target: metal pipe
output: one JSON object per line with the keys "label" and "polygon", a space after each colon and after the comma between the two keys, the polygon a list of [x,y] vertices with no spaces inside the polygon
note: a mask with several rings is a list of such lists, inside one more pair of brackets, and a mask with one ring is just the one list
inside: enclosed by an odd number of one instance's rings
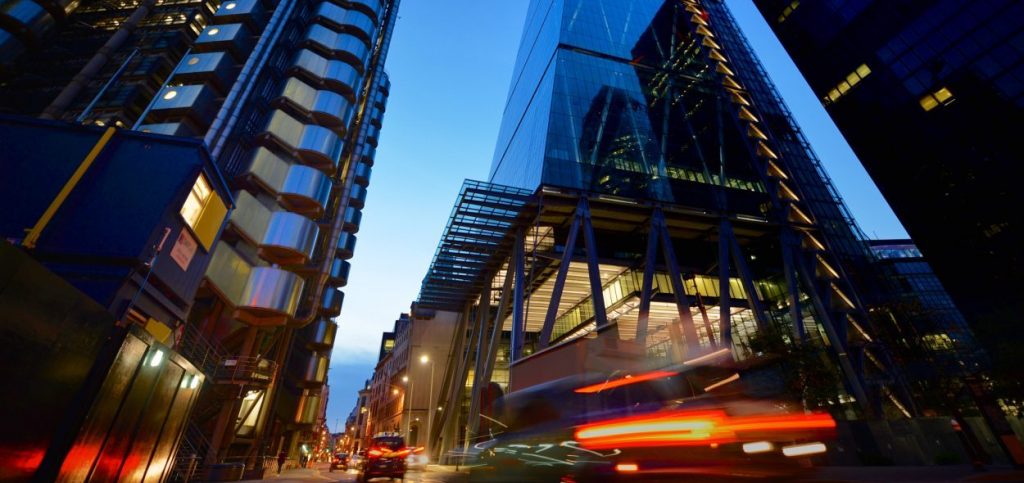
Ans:
{"label": "metal pipe", "polygon": [[165,79],[161,86],[157,89],[156,93],[131,128],[133,130],[137,130],[151,111],[154,104],[157,101],[160,94],[168,85],[174,76],[178,71],[185,57],[189,55],[191,51],[191,47],[185,51],[182,57]]}
{"label": "metal pipe", "polygon": [[135,56],[142,51],[136,46],[111,77],[107,81],[82,112],[75,120],[76,123],[80,123],[84,120],[101,98],[115,81],[121,76],[128,65]]}
{"label": "metal pipe", "polygon": [[[248,58],[204,138],[204,143],[211,148],[211,157],[216,159],[223,147],[227,135],[220,135],[221,132],[229,133],[237,120],[238,114],[256,82],[248,82],[249,78],[255,72],[261,71],[266,62],[273,45],[275,45],[283,29],[284,23],[283,19],[288,17],[295,6],[295,0],[285,0],[274,13],[253,51]],[[229,120],[228,124],[222,128],[225,118]]]}
{"label": "metal pipe", "polygon": [[121,25],[118,29],[64,88],[58,95],[43,111],[38,118],[45,119],[56,119],[62,116],[77,96],[85,89],[88,84],[102,69],[115,51],[127,40],[156,3],[156,0],[142,0],[136,10]]}

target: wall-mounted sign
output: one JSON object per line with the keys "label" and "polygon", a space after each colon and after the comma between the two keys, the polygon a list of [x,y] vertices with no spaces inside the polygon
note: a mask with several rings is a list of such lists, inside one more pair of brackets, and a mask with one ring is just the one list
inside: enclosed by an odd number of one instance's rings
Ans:
{"label": "wall-mounted sign", "polygon": [[198,245],[196,241],[189,232],[187,228],[183,227],[171,251],[170,256],[182,270],[186,271],[197,250]]}

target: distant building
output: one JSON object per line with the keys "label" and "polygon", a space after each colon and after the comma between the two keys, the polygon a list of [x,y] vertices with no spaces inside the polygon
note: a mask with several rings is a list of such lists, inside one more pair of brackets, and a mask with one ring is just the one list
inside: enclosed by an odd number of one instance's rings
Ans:
{"label": "distant building", "polygon": [[370,380],[366,380],[363,387],[358,391],[357,396],[356,403],[346,421],[346,425],[344,429],[345,444],[341,451],[355,454],[363,447],[362,444],[368,420],[367,416],[369,411]]}
{"label": "distant building", "polygon": [[1024,357],[1018,346],[1024,335],[1021,315],[1024,311],[1024,223],[1020,211],[1024,198],[1017,176],[1021,158],[1020,133],[1024,131],[1024,21],[1024,3],[1016,0],[823,0],[819,1],[755,0],[756,4],[809,83],[970,324],[1006,380],[1022,380]]}
{"label": "distant building", "polygon": [[439,395],[451,356],[451,344],[455,327],[454,314],[420,309],[414,305],[411,314],[403,314],[395,323],[393,332],[385,333],[382,339],[382,355],[375,369],[369,392],[368,404],[370,417],[363,440],[381,432],[398,432],[404,436],[408,445],[415,447],[427,447],[428,419],[445,410],[446,403]]}
{"label": "distant building", "polygon": [[911,240],[871,240],[869,244],[872,252],[887,270],[899,290],[893,297],[903,305],[902,311],[911,320],[920,323],[904,328],[909,332],[905,334],[931,356],[915,363],[928,365],[926,370],[933,374],[937,373],[945,377],[963,377],[979,373],[986,368],[986,359],[965,319],[920,251]]}

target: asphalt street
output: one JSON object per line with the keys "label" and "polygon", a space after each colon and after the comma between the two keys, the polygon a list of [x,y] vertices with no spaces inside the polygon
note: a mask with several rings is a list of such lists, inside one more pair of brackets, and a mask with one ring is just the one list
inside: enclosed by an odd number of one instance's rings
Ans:
{"label": "asphalt street", "polygon": [[[828,483],[847,482],[851,483],[874,482],[907,483],[932,482],[980,482],[984,481],[1017,482],[1024,482],[1024,471],[1016,470],[1006,467],[993,467],[983,471],[978,471],[968,466],[951,466],[909,467],[832,467],[818,468],[803,482]],[[312,469],[292,469],[260,481],[278,483],[305,482],[358,482],[358,472],[354,470],[329,472],[328,465],[324,464]],[[451,467],[430,466],[426,471],[414,471],[406,474],[405,482],[420,483],[462,483],[468,481],[468,474],[455,472]],[[384,478],[379,478],[370,481],[379,482],[397,481]]]}
{"label": "asphalt street", "polygon": [[[296,469],[286,470],[280,475],[275,475],[263,480],[250,480],[279,483],[308,482],[358,482],[358,472],[354,470],[344,471],[335,470],[331,472],[326,464],[322,464],[313,469]],[[432,468],[425,471],[411,471],[406,474],[405,482],[414,483],[450,483],[466,481],[466,475],[442,468]],[[396,480],[390,480],[386,478],[378,478],[369,481],[382,483]]]}

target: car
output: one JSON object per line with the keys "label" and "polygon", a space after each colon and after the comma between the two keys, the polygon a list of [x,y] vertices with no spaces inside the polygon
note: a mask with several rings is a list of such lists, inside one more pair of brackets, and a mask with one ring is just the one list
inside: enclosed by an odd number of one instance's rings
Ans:
{"label": "car", "polygon": [[349,467],[350,463],[350,459],[348,453],[336,453],[331,460],[329,471],[334,471],[335,469],[339,469],[343,471],[347,471]]}
{"label": "car", "polygon": [[775,384],[774,370],[723,365],[708,367],[671,367],[645,373],[619,374],[586,374],[558,380],[517,391],[497,400],[493,414],[500,427],[492,439],[473,445],[474,465],[470,474],[470,481],[507,482],[552,481],[598,482],[643,480],[676,481],[686,478],[704,481],[764,478],[788,481],[805,475],[810,459],[827,451],[826,442],[834,438],[835,422],[829,414],[808,414],[781,398]]}
{"label": "car", "polygon": [[373,437],[366,451],[366,457],[363,463],[359,480],[365,482],[373,478],[384,477],[403,480],[407,469],[406,458],[412,453],[405,445],[404,437],[396,433],[382,433]]}

